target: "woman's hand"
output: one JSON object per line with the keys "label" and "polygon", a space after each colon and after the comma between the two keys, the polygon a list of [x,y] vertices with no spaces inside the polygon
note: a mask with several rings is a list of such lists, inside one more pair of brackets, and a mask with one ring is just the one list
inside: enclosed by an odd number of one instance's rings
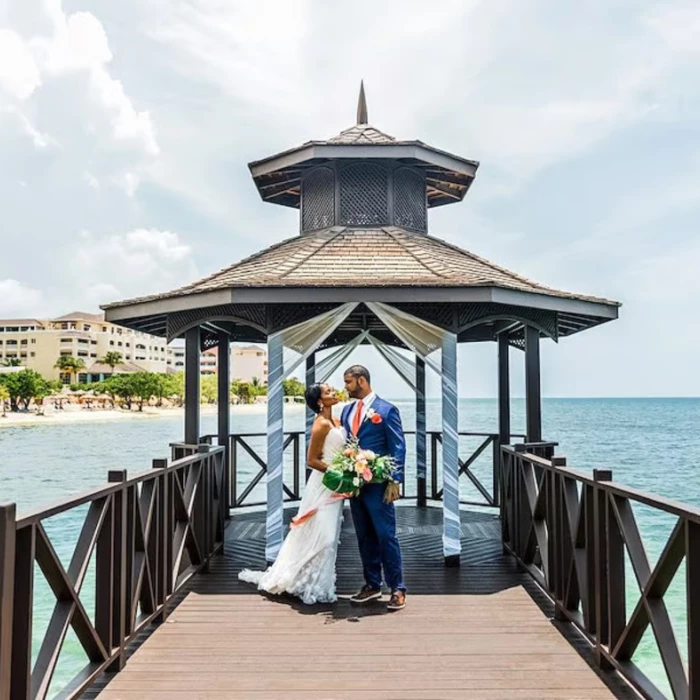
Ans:
{"label": "woman's hand", "polygon": [[400,484],[397,482],[389,482],[386,487],[384,495],[384,503],[390,504],[394,502],[400,498]]}

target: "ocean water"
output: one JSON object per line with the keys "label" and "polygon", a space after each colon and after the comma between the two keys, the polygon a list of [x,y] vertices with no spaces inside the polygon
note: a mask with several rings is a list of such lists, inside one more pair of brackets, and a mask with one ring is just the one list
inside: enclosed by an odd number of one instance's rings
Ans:
{"label": "ocean water", "polygon": [[[559,441],[558,453],[567,455],[569,465],[586,472],[595,467],[612,469],[615,481],[700,507],[700,399],[544,399],[543,406],[544,438]],[[153,458],[169,456],[168,443],[182,439],[182,417],[161,416],[120,421],[0,428],[0,501],[16,501],[20,514],[31,507],[43,505],[105,482],[109,469],[126,469],[132,473],[148,469]],[[675,521],[647,507],[634,507],[652,567],[656,563]],[[78,509],[46,522],[47,531],[64,565],[68,565],[86,510]],[[474,432],[495,432],[497,424],[497,401],[488,399],[460,401],[460,429]],[[682,565],[665,598],[682,651],[686,655],[685,573]],[[53,607],[53,598],[38,568],[36,573],[34,652],[35,656]],[[71,630],[51,688],[56,692],[86,660]],[[663,668],[649,630],[633,659],[663,688],[667,688]],[[242,433],[264,432],[265,417],[263,408],[257,413],[232,413],[232,431]],[[287,406],[284,425],[287,430],[303,430],[304,407]],[[515,399],[512,404],[513,433],[525,432],[524,401]],[[473,469],[488,487],[491,479],[491,452],[489,448]],[[94,572],[91,568],[80,596],[88,611],[93,610]],[[239,493],[257,470],[252,461],[240,458]],[[440,401],[428,400],[428,430],[440,428]],[[633,573],[628,565],[628,615],[640,597]],[[415,416],[412,401],[399,401],[406,431],[414,428]],[[411,438],[406,483],[412,493],[415,471]],[[467,455],[480,444],[481,438],[462,438],[461,455]],[[213,433],[216,429],[216,416],[202,416],[202,433]],[[480,497],[464,478],[462,497],[475,501]],[[264,454],[265,437],[249,439],[250,444]],[[251,500],[264,500],[264,483],[251,496]]]}

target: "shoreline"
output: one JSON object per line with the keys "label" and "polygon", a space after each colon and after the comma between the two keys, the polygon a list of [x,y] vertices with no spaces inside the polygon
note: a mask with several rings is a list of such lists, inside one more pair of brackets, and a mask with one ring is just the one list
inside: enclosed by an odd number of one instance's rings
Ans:
{"label": "shoreline", "polygon": [[[115,409],[65,409],[61,411],[48,411],[43,415],[38,415],[34,412],[24,413],[12,413],[8,411],[6,417],[0,416],[0,431],[5,427],[18,427],[42,425],[58,425],[99,422],[114,422],[128,420],[136,420],[153,419],[169,417],[184,417],[184,408],[165,408],[145,407],[142,412],[135,410],[130,411]],[[231,415],[265,415],[268,406],[264,403],[257,404],[231,405],[230,409]],[[201,407],[201,415],[217,415],[217,405],[204,404]],[[297,410],[303,410],[305,405],[297,403],[285,404],[285,409],[290,408]]]}

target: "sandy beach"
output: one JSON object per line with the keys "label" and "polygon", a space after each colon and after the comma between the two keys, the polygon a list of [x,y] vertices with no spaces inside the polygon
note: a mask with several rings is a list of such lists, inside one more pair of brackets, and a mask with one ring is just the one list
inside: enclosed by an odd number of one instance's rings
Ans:
{"label": "sandy beach", "polygon": [[[92,409],[73,407],[62,410],[56,410],[46,407],[44,415],[38,415],[34,412],[24,413],[12,413],[8,411],[5,417],[0,416],[0,428],[19,426],[57,424],[69,424],[93,422],[110,422],[130,420],[144,420],[170,416],[184,416],[184,408],[157,408],[149,406],[144,408],[142,412],[137,411]],[[231,405],[231,415],[264,415],[268,406],[264,404]],[[201,409],[202,415],[212,415],[217,413],[217,405],[202,404]],[[284,407],[288,409],[304,411],[304,404],[289,404]]]}

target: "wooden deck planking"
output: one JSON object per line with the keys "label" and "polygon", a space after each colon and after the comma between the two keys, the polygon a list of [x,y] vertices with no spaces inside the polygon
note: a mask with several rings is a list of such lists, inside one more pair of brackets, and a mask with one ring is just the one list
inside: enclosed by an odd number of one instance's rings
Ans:
{"label": "wooden deck planking", "polygon": [[[497,522],[490,515],[465,514],[463,567],[445,570],[442,560],[438,510],[399,509],[399,526],[409,598],[406,610],[389,614],[381,603],[357,609],[344,599],[334,606],[304,607],[296,599],[263,597],[238,581],[235,574],[245,566],[262,566],[264,549],[259,513],[237,518],[228,529],[225,556],[218,558],[209,572],[194,579],[189,593],[165,622],[133,653],[126,666],[99,695],[100,700],[181,700],[232,700],[236,698],[372,699],[455,698],[593,698],[634,697],[612,677],[600,677],[538,607],[536,588],[502,553]],[[355,590],[362,576],[350,521],[346,520],[338,562],[338,591],[343,595]]]}

